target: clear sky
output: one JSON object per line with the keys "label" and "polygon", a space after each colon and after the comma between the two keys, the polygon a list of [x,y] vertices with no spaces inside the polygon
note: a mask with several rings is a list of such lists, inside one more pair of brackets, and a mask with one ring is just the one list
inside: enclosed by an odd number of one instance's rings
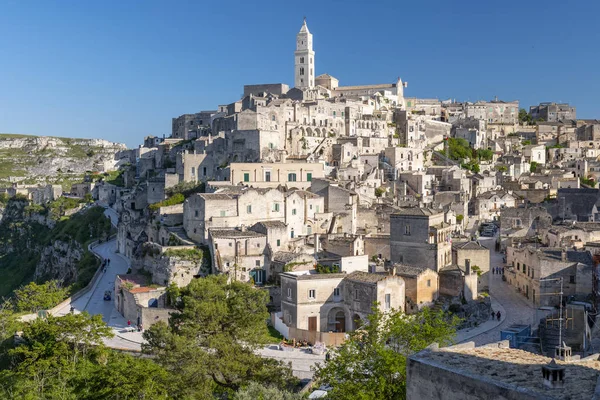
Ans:
{"label": "clear sky", "polygon": [[600,118],[600,57],[599,0],[554,1],[406,1],[400,0],[348,1],[162,1],[0,0],[0,132],[77,137],[97,137],[137,146],[146,135],[170,135],[172,117],[230,103],[240,98],[244,84],[281,82],[293,85],[293,55],[296,35],[305,15],[314,38],[316,74],[329,73],[346,85],[393,82],[399,76],[408,83],[405,96],[476,101],[482,99],[520,100],[524,107],[544,101],[563,101],[576,106],[579,118]]}

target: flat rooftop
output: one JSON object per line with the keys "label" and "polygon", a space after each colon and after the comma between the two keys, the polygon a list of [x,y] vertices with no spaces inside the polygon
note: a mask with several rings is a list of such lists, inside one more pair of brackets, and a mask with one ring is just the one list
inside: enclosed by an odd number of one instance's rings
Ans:
{"label": "flat rooftop", "polygon": [[504,347],[498,347],[499,343],[491,345],[479,347],[471,347],[467,344],[423,351],[411,357],[415,361],[434,366],[477,379],[520,390],[526,393],[553,399],[587,400],[593,398],[600,372],[600,362],[597,354],[581,360],[573,361],[566,363],[556,359],[556,363],[565,367],[564,388],[547,388],[543,383],[541,368],[553,359],[518,349]]}

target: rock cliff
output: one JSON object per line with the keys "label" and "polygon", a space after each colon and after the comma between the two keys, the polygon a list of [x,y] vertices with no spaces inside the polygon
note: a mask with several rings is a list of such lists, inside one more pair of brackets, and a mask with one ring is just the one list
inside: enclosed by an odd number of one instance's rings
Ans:
{"label": "rock cliff", "polygon": [[114,168],[118,160],[115,154],[126,149],[125,144],[115,143],[99,139],[78,139],[51,137],[42,137],[22,135],[0,134],[0,158],[3,162],[0,168],[0,187],[14,182],[33,183],[59,183],[70,178],[77,179],[87,171],[100,171]]}

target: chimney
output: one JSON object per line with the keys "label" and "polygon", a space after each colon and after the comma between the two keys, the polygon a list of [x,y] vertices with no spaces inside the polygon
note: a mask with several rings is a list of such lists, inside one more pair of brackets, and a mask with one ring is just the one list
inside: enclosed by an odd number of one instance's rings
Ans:
{"label": "chimney", "polygon": [[246,228],[245,224],[241,224],[240,228],[241,232],[246,232]]}
{"label": "chimney", "polygon": [[550,363],[546,365],[542,366],[543,383],[545,387],[554,388],[564,388],[565,367],[557,364],[553,358]]}
{"label": "chimney", "polygon": [[466,275],[471,275],[471,264],[470,259],[465,259],[465,265]]}
{"label": "chimney", "polygon": [[562,249],[561,254],[561,258],[562,262],[566,262],[567,260],[567,251],[566,247]]}

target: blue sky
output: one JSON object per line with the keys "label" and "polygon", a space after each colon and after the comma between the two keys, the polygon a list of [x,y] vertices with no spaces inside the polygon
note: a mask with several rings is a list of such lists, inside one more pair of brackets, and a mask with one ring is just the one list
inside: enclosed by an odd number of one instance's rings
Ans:
{"label": "blue sky", "polygon": [[392,82],[399,76],[409,83],[405,96],[448,98],[472,101],[497,97],[507,100],[519,99],[524,107],[544,101],[566,101],[576,106],[579,118],[600,118],[599,33],[597,29],[600,1],[508,1],[501,2],[473,1],[299,1],[210,2],[190,1],[54,1],[0,0],[0,132],[77,137],[97,137],[137,146],[146,135],[170,134],[172,117],[229,103],[239,99],[244,84],[281,82],[293,84],[293,54],[296,36],[305,15],[314,38],[316,74],[328,73],[340,79],[342,85]]}

